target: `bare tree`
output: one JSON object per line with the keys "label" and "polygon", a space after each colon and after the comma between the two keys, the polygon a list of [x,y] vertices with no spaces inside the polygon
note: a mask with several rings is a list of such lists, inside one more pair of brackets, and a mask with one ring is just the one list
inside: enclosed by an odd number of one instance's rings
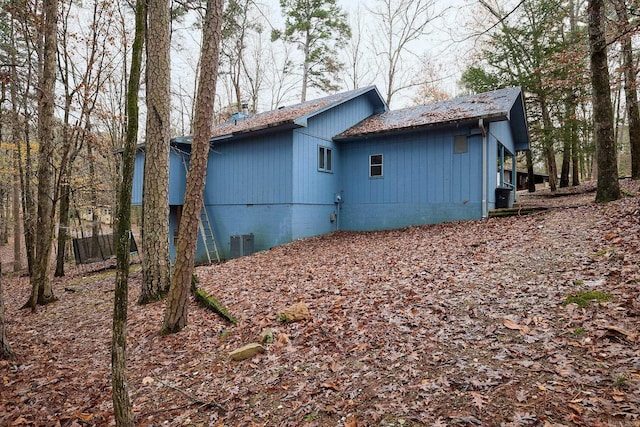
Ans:
{"label": "bare tree", "polygon": [[143,51],[145,34],[146,0],[137,0],[135,14],[135,34],[132,51],[131,69],[126,98],[127,125],[126,138],[122,161],[122,179],[119,189],[119,199],[117,216],[116,279],[115,285],[111,356],[112,376],[111,381],[115,420],[117,426],[127,427],[134,426],[132,410],[126,375],[126,352],[129,258],[131,227],[131,203],[133,174],[139,118],[138,113],[138,104]]}
{"label": "bare tree", "polygon": [[590,52],[591,76],[593,92],[594,125],[595,129],[594,133],[596,142],[598,175],[596,201],[603,203],[621,198],[618,180],[617,155],[615,142],[613,136],[613,111],[611,101],[611,94],[607,55],[607,44],[605,36],[605,8],[603,0],[589,0],[588,7],[589,23],[588,27]]}
{"label": "bare tree", "polygon": [[434,0],[376,0],[374,8],[369,10],[376,22],[373,44],[378,60],[378,66],[385,81],[386,88],[385,101],[390,104],[394,96],[401,91],[417,84],[413,78],[415,70],[408,64],[410,56],[419,57],[420,53],[412,50],[411,44],[429,33],[429,25],[440,15],[436,12]]}
{"label": "bare tree", "polygon": [[203,38],[201,58],[201,70],[195,109],[194,136],[187,179],[184,206],[179,229],[174,272],[171,279],[171,284],[166,307],[162,332],[167,333],[179,332],[186,326],[188,314],[188,299],[195,259],[198,226],[203,202],[202,197],[205,185],[207,164],[210,145],[210,138],[214,112],[215,94],[220,48],[223,0],[207,0],[207,6],[203,29]]}
{"label": "bare tree", "polygon": [[[66,245],[69,233],[72,181],[76,161],[82,149],[86,146],[91,178],[96,177],[90,170],[95,168],[95,160],[92,133],[92,118],[98,96],[103,89],[111,70],[109,63],[109,47],[112,34],[113,15],[111,8],[113,3],[94,1],[91,10],[77,9],[72,1],[64,2],[59,34],[64,49],[59,49],[58,64],[60,80],[64,94],[62,129],[62,145],[59,156],[58,177],[55,193],[59,203],[59,219],[58,246],[55,276],[63,276]],[[89,185],[92,195],[92,203],[94,215],[93,235],[97,241],[99,229],[97,221],[97,188],[99,181],[94,179]],[[72,28],[75,22],[89,18],[91,25],[87,25],[88,31],[79,32]]]}
{"label": "bare tree", "polygon": [[43,63],[40,82],[38,129],[39,150],[38,155],[38,185],[37,192],[38,214],[36,223],[35,246],[35,258],[36,262],[31,279],[32,291],[28,304],[34,312],[38,304],[47,304],[56,300],[49,276],[51,248],[53,240],[54,223],[53,176],[54,132],[54,112],[56,69],[58,0],[43,0],[44,26],[44,32]]}
{"label": "bare tree", "polygon": [[631,28],[627,8],[626,0],[613,0],[616,10],[620,35],[620,39],[624,78],[624,88],[626,100],[625,106],[629,124],[628,130],[631,153],[632,179],[640,179],[640,110],[638,106],[637,83],[637,67],[634,59],[631,36]]}
{"label": "bare tree", "polygon": [[294,65],[291,59],[292,53],[291,45],[283,44],[283,50],[276,50],[272,43],[268,50],[268,55],[267,86],[271,88],[271,102],[270,109],[276,109],[292,99],[292,95],[295,91],[295,88],[300,82],[293,72]]}
{"label": "bare tree", "polygon": [[363,17],[362,5],[358,4],[358,8],[353,15],[355,18],[351,21],[352,35],[344,50],[345,57],[348,58],[346,62],[346,73],[345,83],[349,89],[356,89],[373,83],[373,72],[365,55],[367,51],[365,44],[366,29]]}

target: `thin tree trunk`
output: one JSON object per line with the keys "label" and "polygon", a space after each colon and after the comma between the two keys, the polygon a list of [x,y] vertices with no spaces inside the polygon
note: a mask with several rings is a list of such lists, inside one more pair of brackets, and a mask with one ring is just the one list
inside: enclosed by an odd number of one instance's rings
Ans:
{"label": "thin tree trunk", "polygon": [[310,37],[309,32],[307,30],[306,41],[304,48],[304,57],[303,70],[302,83],[301,102],[305,102],[307,97],[307,92],[309,76],[309,63],[307,59],[309,55],[309,41]]}
{"label": "thin tree trunk", "polygon": [[222,22],[222,0],[207,0],[207,8],[203,30],[203,37],[201,61],[202,66],[196,102],[196,113],[194,125],[194,135],[182,217],[179,229],[176,260],[166,307],[162,333],[173,333],[181,330],[187,325],[188,301],[193,271],[197,237],[198,223],[202,206],[202,197],[205,184],[214,106]]}
{"label": "thin tree trunk", "polygon": [[[26,250],[28,272],[31,278],[33,274],[34,258],[33,228],[35,215],[33,212],[33,208],[31,192],[31,164],[30,139],[26,125],[23,132],[23,122],[28,122],[20,117],[20,104],[18,98],[18,92],[17,51],[15,40],[15,35],[14,18],[11,21],[11,60],[12,64],[10,68],[11,82],[10,92],[12,100],[12,131],[11,138],[14,145],[16,154],[15,159],[21,196],[20,201],[22,213],[24,239]],[[15,261],[17,256],[21,262],[21,255],[16,255],[15,251],[17,247],[20,253],[20,238],[14,239],[14,264],[20,267],[14,271],[20,270],[22,263]],[[23,168],[22,158],[21,141],[23,138],[25,142],[25,162]],[[30,82],[30,74],[28,71],[27,76],[27,81]],[[27,100],[25,95],[22,102],[26,105]],[[25,116],[28,109],[25,107]],[[24,138],[20,137],[23,133]],[[17,227],[19,233],[19,224]]]}
{"label": "thin tree trunk", "polygon": [[[14,254],[13,269],[14,272],[19,272],[22,268],[22,244],[20,221],[20,179],[18,171],[19,161],[18,154],[18,150],[14,148],[14,156],[13,160],[14,164],[13,187],[12,204],[13,228],[13,250]],[[15,123],[12,127],[16,127]]]}
{"label": "thin tree trunk", "polygon": [[553,126],[549,113],[545,94],[539,94],[539,99],[543,123],[544,139],[543,143],[544,147],[545,160],[547,165],[547,170],[549,177],[549,185],[551,191],[556,191],[557,187],[557,166],[555,158],[555,152],[551,133]]}
{"label": "thin tree trunk", "polygon": [[147,112],[144,175],[144,196],[142,253],[143,252],[142,266],[143,278],[142,290],[138,303],[143,304],[161,299],[167,293],[170,283],[169,226],[168,188],[170,137],[170,30],[171,32],[169,0],[160,0],[148,3],[147,54],[146,84],[147,92]]}
{"label": "thin tree trunk", "polygon": [[68,231],[69,227],[70,190],[70,186],[68,182],[69,177],[68,176],[62,179],[64,180],[61,186],[61,193],[59,209],[59,224],[57,246],[56,268],[54,274],[55,277],[64,277],[64,267],[66,247],[66,242],[69,235]]}
{"label": "thin tree trunk", "polygon": [[135,36],[132,48],[132,57],[130,77],[128,84],[126,99],[127,131],[122,161],[122,180],[119,189],[116,228],[117,243],[116,252],[116,281],[115,285],[111,356],[112,377],[111,379],[114,414],[117,427],[134,427],[132,408],[127,381],[126,355],[127,318],[130,238],[131,232],[131,208],[132,186],[138,128],[138,103],[145,32],[146,0],[138,0],[136,4]]}
{"label": "thin tree trunk", "polygon": [[6,325],[4,307],[3,291],[2,282],[2,267],[0,262],[0,360],[11,359],[15,357],[13,352],[9,344],[6,332]]}
{"label": "thin tree trunk", "polygon": [[[571,123],[571,148],[572,170],[572,185],[577,187],[580,183],[580,163],[579,145],[578,126],[578,122],[575,116]],[[575,105],[574,107],[574,117],[575,115]]]}
{"label": "thin tree trunk", "polygon": [[29,304],[34,312],[37,304],[45,305],[56,300],[49,276],[50,268],[50,259],[53,236],[54,201],[52,196],[53,192],[53,173],[54,135],[53,128],[55,93],[56,65],[57,33],[57,0],[43,0],[44,20],[44,58],[42,72],[38,122],[39,136],[38,175],[38,216],[36,222],[35,246],[36,262],[32,278],[32,292]]}
{"label": "thin tree trunk", "polygon": [[[564,132],[565,136],[563,139],[563,155],[561,169],[560,188],[564,188],[569,186],[569,178],[571,158],[571,148],[570,129],[568,129]],[[565,124],[566,128],[570,127]]]}
{"label": "thin tree trunk", "polygon": [[532,193],[536,191],[535,180],[535,176],[533,164],[532,154],[531,150],[527,150],[526,153],[527,174],[528,176],[528,192]]}
{"label": "thin tree trunk", "polygon": [[617,157],[616,147],[613,137],[613,113],[610,94],[610,84],[607,58],[604,22],[605,9],[603,0],[589,0],[588,6],[589,26],[588,24],[590,55],[591,77],[593,96],[594,122],[598,176],[596,198],[596,202],[603,203],[621,198],[618,180]]}
{"label": "thin tree trunk", "polygon": [[[624,85],[626,101],[626,112],[628,117],[629,129],[629,138],[631,153],[631,174],[633,179],[640,179],[640,110],[638,106],[637,85],[637,74],[633,56],[631,33],[622,38],[620,42],[622,51],[622,55],[624,79]],[[625,1],[621,0],[614,1],[619,23],[622,31],[628,31],[629,25],[629,20],[627,11]]]}

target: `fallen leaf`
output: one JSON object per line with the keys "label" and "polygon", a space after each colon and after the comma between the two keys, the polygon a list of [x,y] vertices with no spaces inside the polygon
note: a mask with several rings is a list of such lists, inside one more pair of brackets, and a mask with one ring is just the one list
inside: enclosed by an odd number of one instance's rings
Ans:
{"label": "fallen leaf", "polygon": [[95,415],[90,413],[86,413],[78,412],[76,411],[74,414],[77,418],[85,422],[87,422],[91,420],[94,416]]}
{"label": "fallen leaf", "polygon": [[514,330],[518,330],[522,335],[526,335],[529,331],[529,327],[525,325],[521,325],[508,318],[504,318],[502,321],[503,325],[509,329]]}
{"label": "fallen leaf", "polygon": [[321,384],[321,387],[324,388],[333,389],[331,390],[339,391],[339,387],[335,384],[330,382],[326,382]]}
{"label": "fallen leaf", "polygon": [[345,427],[357,427],[358,423],[357,422],[357,417],[355,416],[348,416],[345,422]]}

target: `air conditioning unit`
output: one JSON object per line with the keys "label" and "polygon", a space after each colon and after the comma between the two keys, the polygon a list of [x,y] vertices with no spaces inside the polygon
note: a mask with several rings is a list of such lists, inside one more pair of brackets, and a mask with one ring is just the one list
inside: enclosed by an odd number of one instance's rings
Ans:
{"label": "air conditioning unit", "polygon": [[234,235],[230,236],[230,258],[238,258],[243,256],[250,255],[254,253],[254,236],[251,232],[251,234],[241,235]]}

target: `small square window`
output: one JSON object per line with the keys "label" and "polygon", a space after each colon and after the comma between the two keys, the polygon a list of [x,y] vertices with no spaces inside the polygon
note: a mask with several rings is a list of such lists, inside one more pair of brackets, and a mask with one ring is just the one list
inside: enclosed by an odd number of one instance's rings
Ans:
{"label": "small square window", "polygon": [[332,170],[332,149],[324,146],[319,146],[318,151],[318,171],[331,172]]}
{"label": "small square window", "polygon": [[467,153],[468,151],[468,140],[466,135],[456,135],[454,138],[454,154],[460,154]]}
{"label": "small square window", "polygon": [[375,155],[370,155],[369,168],[370,166],[370,172],[369,177],[383,177],[383,154],[377,154]]}

